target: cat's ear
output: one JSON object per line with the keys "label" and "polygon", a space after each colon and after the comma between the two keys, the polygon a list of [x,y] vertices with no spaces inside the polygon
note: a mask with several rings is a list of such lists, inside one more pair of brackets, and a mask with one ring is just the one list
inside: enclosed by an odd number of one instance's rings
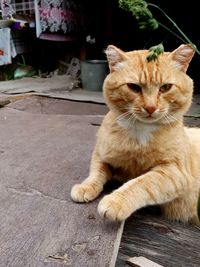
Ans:
{"label": "cat's ear", "polygon": [[112,72],[116,70],[118,70],[123,66],[123,62],[127,59],[125,52],[124,52],[120,49],[112,45],[109,45],[105,51],[105,52],[107,56],[108,61],[110,70]]}
{"label": "cat's ear", "polygon": [[192,58],[195,53],[194,47],[191,45],[187,44],[185,45],[181,45],[175,50],[171,53],[173,60],[177,63],[177,67],[183,71],[186,72],[190,62]]}

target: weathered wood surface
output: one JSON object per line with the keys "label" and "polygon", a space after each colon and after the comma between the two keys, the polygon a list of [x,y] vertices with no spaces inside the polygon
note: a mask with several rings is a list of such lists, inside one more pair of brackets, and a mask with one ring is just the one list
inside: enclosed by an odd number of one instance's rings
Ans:
{"label": "weathered wood surface", "polygon": [[88,204],[77,204],[72,202],[70,198],[70,190],[72,185],[83,180],[88,174],[89,163],[95,140],[97,130],[102,118],[95,116],[85,116],[32,114],[5,107],[0,110],[0,230],[0,266],[27,267],[25,266],[44,267],[68,266],[77,267],[93,267],[98,266],[105,267],[114,267],[123,225],[107,223],[98,216],[96,208],[99,200]]}
{"label": "weathered wood surface", "polygon": [[148,210],[143,212],[135,214],[126,221],[119,251],[118,259],[115,267],[126,267],[130,266],[125,262],[129,257],[140,256],[146,257],[146,258],[166,267],[200,267],[200,229],[191,225],[184,225],[180,223],[170,222],[159,216],[148,214]]}

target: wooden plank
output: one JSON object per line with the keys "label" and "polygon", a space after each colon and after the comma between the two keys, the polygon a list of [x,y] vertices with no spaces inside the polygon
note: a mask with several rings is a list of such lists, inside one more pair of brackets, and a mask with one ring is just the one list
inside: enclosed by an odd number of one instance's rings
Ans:
{"label": "wooden plank", "polygon": [[123,224],[106,222],[99,217],[96,210],[99,200],[85,204],[77,204],[72,202],[70,198],[70,191],[73,184],[80,182],[87,176],[91,154],[95,141],[95,137],[98,127],[93,125],[101,123],[102,117],[90,116],[47,115],[33,114],[6,108],[0,110],[0,199],[0,266],[20,266],[55,267],[59,266],[88,267],[100,266],[105,267],[114,267],[121,236]]}
{"label": "wooden plank", "polygon": [[128,266],[125,263],[128,258],[142,256],[159,264],[168,267],[200,267],[200,255],[199,251],[200,243],[200,230],[198,227],[191,225],[185,225],[177,222],[170,222],[164,219],[159,215],[154,214],[154,208],[150,209],[147,208],[139,211],[128,219],[125,225],[116,266],[117,267]]}
{"label": "wooden plank", "polygon": [[140,256],[141,257],[132,257],[127,260],[127,262],[130,266],[137,267],[163,267],[165,266],[161,266],[161,265],[149,260],[150,259],[148,259],[144,257]]}

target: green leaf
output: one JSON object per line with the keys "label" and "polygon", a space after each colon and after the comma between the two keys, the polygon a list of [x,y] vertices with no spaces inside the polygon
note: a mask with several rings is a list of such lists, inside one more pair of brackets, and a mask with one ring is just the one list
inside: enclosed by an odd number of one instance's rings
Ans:
{"label": "green leaf", "polygon": [[131,12],[138,22],[140,30],[141,29],[150,29],[154,30],[158,28],[159,25],[157,21],[153,16],[151,12],[148,8],[148,5],[146,1],[142,0],[119,0],[119,7],[127,11]]}
{"label": "green leaf", "polygon": [[160,45],[153,46],[149,48],[149,53],[146,59],[147,59],[148,62],[157,60],[158,56],[164,52],[164,47],[162,43],[158,44]]}

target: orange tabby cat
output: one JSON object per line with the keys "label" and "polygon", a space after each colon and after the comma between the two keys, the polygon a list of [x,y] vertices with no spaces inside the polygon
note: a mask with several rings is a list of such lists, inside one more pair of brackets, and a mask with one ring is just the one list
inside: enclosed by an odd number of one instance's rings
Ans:
{"label": "orange tabby cat", "polygon": [[160,55],[157,60],[149,62],[146,59],[148,51],[144,50],[125,52],[110,44],[106,51],[110,70],[110,74],[106,77],[103,90],[106,102],[110,110],[104,119],[98,133],[96,145],[92,156],[90,173],[87,179],[72,188],[71,197],[76,202],[88,202],[94,200],[101,193],[106,182],[116,176],[124,182],[122,186],[103,198],[99,203],[98,210],[101,216],[111,220],[124,220],[137,210],[148,205],[160,204],[167,218],[175,220],[198,222],[197,211],[197,201],[200,190],[200,129],[191,129],[183,127],[183,116],[191,104],[193,89],[193,80],[185,73],[194,54],[193,48],[189,45],[182,45],[172,52],[166,52]]}

